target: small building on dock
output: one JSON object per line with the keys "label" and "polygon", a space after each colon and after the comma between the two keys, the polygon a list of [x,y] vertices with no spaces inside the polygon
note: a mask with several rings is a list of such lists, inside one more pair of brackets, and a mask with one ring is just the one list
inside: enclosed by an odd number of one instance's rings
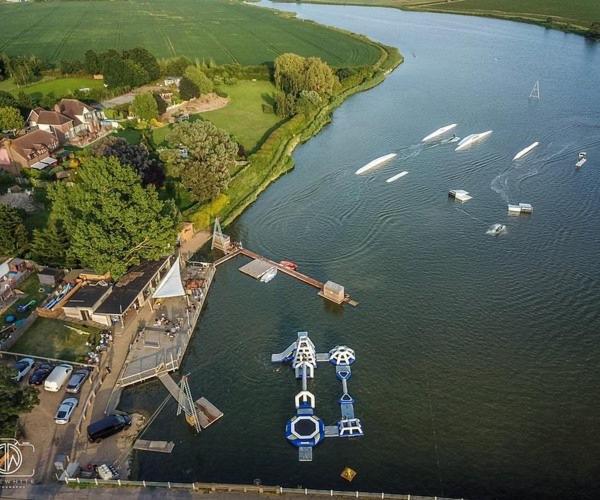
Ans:
{"label": "small building on dock", "polygon": [[323,286],[322,290],[319,295],[329,300],[338,304],[342,304],[345,300],[345,290],[343,286],[336,283],[332,281],[327,281]]}

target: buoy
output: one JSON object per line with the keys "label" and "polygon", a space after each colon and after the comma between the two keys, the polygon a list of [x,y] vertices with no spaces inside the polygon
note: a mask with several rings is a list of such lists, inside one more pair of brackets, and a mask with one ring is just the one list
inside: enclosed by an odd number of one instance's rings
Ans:
{"label": "buoy", "polygon": [[350,482],[354,479],[357,474],[357,472],[351,468],[349,467],[345,467],[340,475],[341,477],[349,482]]}

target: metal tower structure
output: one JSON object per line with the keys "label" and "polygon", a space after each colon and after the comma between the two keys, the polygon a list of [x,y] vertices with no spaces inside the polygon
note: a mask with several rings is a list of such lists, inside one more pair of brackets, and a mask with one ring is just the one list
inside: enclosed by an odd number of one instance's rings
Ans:
{"label": "metal tower structure", "polygon": [[540,99],[540,96],[539,79],[535,84],[529,96],[530,99]]}
{"label": "metal tower structure", "polygon": [[220,223],[219,218],[215,218],[213,230],[213,234],[211,244],[211,249],[212,251],[216,245],[220,249],[225,249],[225,243],[226,239],[222,231]]}
{"label": "metal tower structure", "polygon": [[180,389],[178,401],[177,415],[179,416],[183,411],[185,414],[187,422],[195,428],[198,433],[201,431],[200,423],[197,415],[195,403],[192,397],[187,375],[181,378],[180,385]]}

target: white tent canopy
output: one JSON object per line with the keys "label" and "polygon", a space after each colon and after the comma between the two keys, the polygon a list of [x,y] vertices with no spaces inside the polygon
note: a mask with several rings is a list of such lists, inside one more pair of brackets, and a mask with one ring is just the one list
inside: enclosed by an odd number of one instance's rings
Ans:
{"label": "white tent canopy", "polygon": [[180,263],[180,259],[178,257],[161,282],[153,294],[153,298],[163,298],[183,296],[186,294],[181,280]]}

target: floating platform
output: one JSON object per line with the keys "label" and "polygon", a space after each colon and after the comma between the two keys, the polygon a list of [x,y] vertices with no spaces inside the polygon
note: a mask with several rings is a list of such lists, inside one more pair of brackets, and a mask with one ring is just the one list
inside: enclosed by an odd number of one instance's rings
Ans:
{"label": "floating platform", "polygon": [[513,215],[530,214],[533,212],[533,208],[531,204],[525,203],[520,203],[518,204],[509,204],[508,207],[508,211],[509,215]]}
{"label": "floating platform", "polygon": [[472,195],[471,197],[468,192],[464,190],[453,190],[449,191],[448,196],[462,203],[466,202],[472,199]]}
{"label": "floating platform", "polygon": [[259,280],[262,276],[273,268],[273,264],[261,259],[255,259],[250,262],[239,268],[239,271],[252,277],[255,279]]}
{"label": "floating platform", "polygon": [[204,397],[202,397],[195,402],[197,410],[197,414],[200,425],[202,429],[205,429],[221,418],[225,415],[209,401]]}
{"label": "floating platform", "polygon": [[174,442],[170,441],[154,441],[137,439],[133,446],[134,449],[142,451],[149,451],[163,453],[171,453],[175,446]]}

